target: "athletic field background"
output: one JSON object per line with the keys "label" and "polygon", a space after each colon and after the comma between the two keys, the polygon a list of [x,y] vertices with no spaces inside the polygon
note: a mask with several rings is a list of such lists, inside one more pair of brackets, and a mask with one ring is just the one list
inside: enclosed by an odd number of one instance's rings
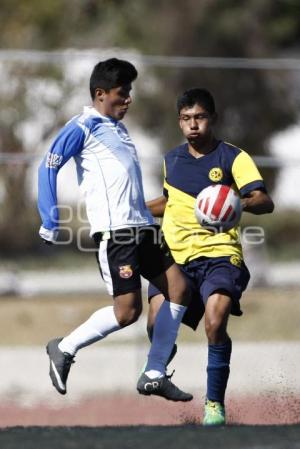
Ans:
{"label": "athletic field background", "polygon": [[[85,295],[71,298],[67,296],[22,298],[6,297],[0,300],[0,354],[2,379],[0,385],[0,426],[49,425],[70,426],[151,425],[181,425],[201,423],[206,384],[207,345],[202,323],[198,331],[194,332],[183,326],[178,339],[178,353],[171,367],[175,369],[174,381],[194,394],[194,400],[187,404],[174,404],[160,398],[139,396],[135,390],[135,384],[147,354],[148,344],[145,330],[147,305],[144,301],[144,313],[139,322],[78,353],[76,363],[72,366],[68,383],[68,394],[62,397],[54,390],[48,377],[48,360],[45,350],[45,344],[51,337],[63,335],[87,318],[95,309],[111,302],[108,296]],[[229,323],[229,331],[233,341],[233,351],[230,377],[226,399],[228,422],[232,424],[263,425],[300,424],[300,349],[299,336],[300,292],[296,289],[261,289],[249,289],[242,299],[243,318],[231,317]]]}
{"label": "athletic field background", "polygon": [[92,311],[110,302],[110,297],[103,295],[26,297],[2,297],[0,303],[0,355],[1,365],[0,402],[0,449],[54,449],[132,449],[137,447],[160,449],[171,447],[175,449],[187,448],[270,449],[300,449],[300,407],[299,336],[300,292],[296,289],[250,289],[243,298],[244,317],[230,317],[229,328],[233,341],[232,371],[227,394],[227,408],[228,426],[216,429],[203,428],[201,423],[205,392],[206,342],[202,324],[196,333],[182,326],[178,342],[178,354],[172,366],[175,370],[174,380],[194,393],[194,400],[187,404],[170,403],[161,398],[139,396],[135,391],[135,384],[148,349],[145,333],[145,314],[147,306],[145,301],[144,313],[139,322],[127,329],[80,352],[70,373],[67,396],[61,396],[53,388],[48,377],[48,361],[44,346],[50,337],[64,334],[89,316]]}

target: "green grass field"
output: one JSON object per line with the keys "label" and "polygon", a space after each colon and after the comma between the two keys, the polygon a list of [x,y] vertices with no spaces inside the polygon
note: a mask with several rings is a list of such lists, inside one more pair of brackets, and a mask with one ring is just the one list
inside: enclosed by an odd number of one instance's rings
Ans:
{"label": "green grass field", "polygon": [[[0,302],[0,345],[42,345],[55,335],[64,335],[76,326],[88,318],[91,313],[97,309],[111,303],[109,295],[95,296],[85,295],[87,296],[60,296],[23,298],[19,297],[1,297]],[[235,341],[254,341],[299,340],[300,291],[296,289],[253,289],[246,292],[242,300],[242,308],[245,314],[241,317],[231,317],[229,321],[229,333]],[[196,342],[206,340],[202,323],[196,333],[185,326],[181,328],[179,340]],[[145,299],[144,304],[144,313],[147,313],[147,303]]]}

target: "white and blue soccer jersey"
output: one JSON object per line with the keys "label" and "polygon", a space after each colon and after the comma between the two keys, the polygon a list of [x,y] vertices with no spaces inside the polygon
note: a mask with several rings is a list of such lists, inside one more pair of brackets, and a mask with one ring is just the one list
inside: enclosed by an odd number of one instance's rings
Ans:
{"label": "white and blue soccer jersey", "polygon": [[101,232],[131,227],[150,225],[154,223],[153,218],[145,204],[141,171],[135,147],[130,138],[126,128],[122,123],[113,119],[102,115],[92,107],[85,107],[83,113],[70,120],[60,131],[39,168],[39,184],[38,205],[42,221],[42,228],[51,233],[59,227],[59,215],[57,207],[57,175],[59,170],[72,156],[76,161],[78,181],[85,198],[86,204],[87,216],[90,223],[90,235]]}

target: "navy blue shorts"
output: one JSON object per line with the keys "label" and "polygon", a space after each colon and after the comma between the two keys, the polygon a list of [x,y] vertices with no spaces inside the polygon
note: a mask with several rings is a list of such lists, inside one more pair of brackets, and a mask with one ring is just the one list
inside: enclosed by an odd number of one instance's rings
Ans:
{"label": "navy blue shorts", "polygon": [[[250,274],[243,260],[237,256],[226,256],[213,258],[201,257],[184,265],[179,265],[181,271],[185,274],[192,293],[192,300],[187,310],[182,322],[195,330],[204,314],[206,301],[213,293],[220,290],[226,291],[232,300],[231,314],[237,316],[242,315],[239,301],[243,292],[246,288],[250,278]],[[148,299],[150,303],[152,297],[161,293],[156,287],[150,283],[148,289]]]}

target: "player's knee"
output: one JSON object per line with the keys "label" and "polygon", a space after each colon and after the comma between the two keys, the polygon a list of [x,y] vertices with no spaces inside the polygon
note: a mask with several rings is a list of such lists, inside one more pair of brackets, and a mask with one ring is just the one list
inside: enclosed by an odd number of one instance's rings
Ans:
{"label": "player's knee", "polygon": [[177,303],[187,306],[189,303],[191,298],[191,294],[190,289],[189,289],[187,284],[184,279],[177,281],[176,286],[174,284],[174,289],[171,290],[171,292],[170,296],[171,300]]}
{"label": "player's knee", "polygon": [[217,319],[211,318],[212,319],[207,319],[205,323],[205,329],[209,344],[215,344],[219,343],[225,338],[226,334],[226,329],[221,321]]}
{"label": "player's knee", "polygon": [[125,327],[130,325],[136,322],[140,316],[142,311],[142,307],[136,307],[138,308],[133,308],[129,310],[127,310],[118,314],[117,319],[121,327]]}

